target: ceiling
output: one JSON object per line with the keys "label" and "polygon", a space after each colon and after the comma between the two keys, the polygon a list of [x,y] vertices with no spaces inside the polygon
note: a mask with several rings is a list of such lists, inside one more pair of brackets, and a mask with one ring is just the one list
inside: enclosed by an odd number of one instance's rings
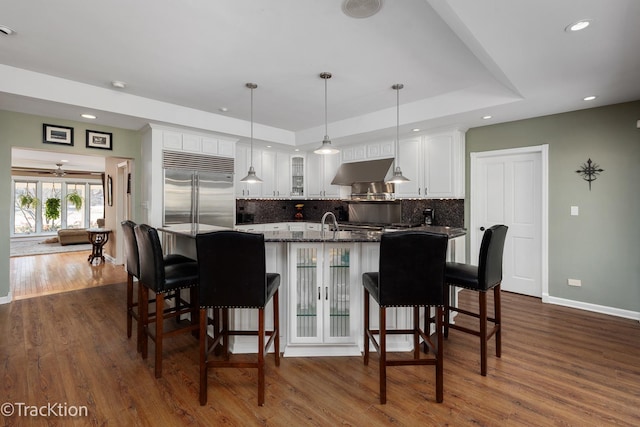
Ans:
{"label": "ceiling", "polygon": [[[148,122],[166,123],[247,138],[250,133],[250,92],[245,83],[256,82],[253,114],[256,140],[306,148],[318,145],[325,132],[324,82],[318,74],[330,71],[334,76],[327,81],[328,132],[335,145],[396,137],[396,92],[390,87],[397,82],[405,84],[400,94],[400,133],[409,135],[414,127],[425,130],[447,127],[467,128],[640,99],[640,1],[634,0],[447,0],[385,0],[378,14],[358,20],[342,12],[343,0],[304,1],[296,0],[202,0],[176,1],[172,0],[88,2],[81,0],[25,0],[3,2],[0,24],[16,31],[16,35],[0,37],[0,109],[80,121],[79,113],[90,112],[99,117],[93,123],[138,130]],[[565,26],[586,17],[593,24],[582,32],[566,33]],[[110,86],[114,80],[127,82],[123,90]],[[591,102],[582,99],[590,94],[598,97]]]}

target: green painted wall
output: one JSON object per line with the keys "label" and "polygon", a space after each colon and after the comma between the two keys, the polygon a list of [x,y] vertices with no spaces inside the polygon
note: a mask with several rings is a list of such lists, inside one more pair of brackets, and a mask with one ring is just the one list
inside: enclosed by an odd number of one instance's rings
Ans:
{"label": "green painted wall", "polygon": [[[635,126],[640,117],[640,101],[632,102],[470,129],[466,135],[466,192],[470,194],[470,169],[469,153],[511,148],[549,144],[549,296],[632,311],[640,313],[640,130]],[[591,192],[587,183],[575,172],[589,157],[605,170],[593,183]],[[582,279],[582,287],[568,287],[567,278]],[[465,224],[469,224],[469,199],[465,203]],[[571,205],[579,206],[579,216],[570,216]]]}
{"label": "green painted wall", "polygon": [[[106,157],[134,158],[135,164],[140,164],[141,152],[140,136],[138,132],[116,128],[94,125],[89,123],[68,121],[24,114],[0,110],[0,216],[3,225],[0,229],[0,298],[8,296],[10,289],[9,258],[10,251],[9,238],[10,234],[9,225],[10,211],[13,207],[11,196],[11,147],[17,147],[86,155],[98,155]],[[74,127],[74,146],[61,146],[53,144],[43,144],[42,139],[42,127],[43,123]],[[113,134],[113,147],[111,151],[86,148],[85,143],[85,131],[88,129],[109,132]],[[140,217],[139,204],[135,195],[140,193],[139,183],[133,193],[134,218]],[[142,181],[137,174],[141,168],[137,167],[134,184]]]}

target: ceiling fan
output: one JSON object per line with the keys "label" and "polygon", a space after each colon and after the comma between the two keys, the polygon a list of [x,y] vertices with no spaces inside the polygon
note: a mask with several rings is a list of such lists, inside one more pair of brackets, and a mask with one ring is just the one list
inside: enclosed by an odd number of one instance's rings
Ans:
{"label": "ceiling fan", "polygon": [[66,175],[67,173],[62,168],[63,163],[56,163],[57,169],[51,172],[53,174],[57,177],[62,177]]}

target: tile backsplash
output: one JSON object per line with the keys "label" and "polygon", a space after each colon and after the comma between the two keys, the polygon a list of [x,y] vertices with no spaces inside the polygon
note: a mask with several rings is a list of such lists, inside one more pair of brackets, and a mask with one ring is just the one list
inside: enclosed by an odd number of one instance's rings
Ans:
{"label": "tile backsplash", "polygon": [[[260,199],[236,199],[237,224],[252,217],[254,223],[266,223],[295,221],[295,215],[298,211],[296,205],[303,204],[302,212],[304,221],[320,221],[324,212],[333,211],[338,218],[340,209],[348,210],[348,202],[344,200],[282,200]],[[434,209],[435,215],[433,225],[457,227],[464,227],[464,199],[401,199],[402,223],[423,223],[423,210],[427,208]]]}

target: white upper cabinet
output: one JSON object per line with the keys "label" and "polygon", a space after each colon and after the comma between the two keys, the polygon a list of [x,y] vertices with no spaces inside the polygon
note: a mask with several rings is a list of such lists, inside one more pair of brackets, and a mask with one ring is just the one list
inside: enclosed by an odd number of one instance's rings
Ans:
{"label": "white upper cabinet", "polygon": [[330,184],[335,176],[340,164],[340,155],[321,155],[312,153],[307,158],[307,169],[305,172],[305,179],[307,182],[307,197],[313,198],[338,197],[340,190],[340,186]]}
{"label": "white upper cabinet", "polygon": [[398,161],[404,176],[411,181],[399,184],[395,184],[395,194],[397,198],[406,197],[417,197],[422,196],[421,192],[422,184],[421,180],[422,160],[422,139],[419,137],[406,140],[400,140],[399,145],[399,149],[400,155]]}
{"label": "white upper cabinet", "polygon": [[259,177],[263,180],[262,189],[262,197],[287,197],[291,194],[290,181],[290,155],[286,153],[269,150],[262,151],[262,175]]}
{"label": "white upper cabinet", "polygon": [[396,184],[396,197],[445,198],[464,198],[464,132],[454,130],[400,141],[400,165],[404,176],[411,180],[407,183]]}
{"label": "white upper cabinet", "polygon": [[255,148],[253,150],[253,154],[251,154],[251,147],[239,144],[236,146],[235,169],[234,180],[236,196],[239,197],[262,197],[262,184],[258,183],[249,184],[239,181],[247,175],[250,166],[253,165],[257,176],[261,179],[263,179],[262,160],[262,151]]}
{"label": "white upper cabinet", "polygon": [[353,162],[377,159],[394,157],[395,152],[394,147],[394,141],[387,141],[383,142],[379,142],[351,146],[348,146],[341,150],[341,158],[343,163]]}
{"label": "white upper cabinet", "polygon": [[208,136],[175,131],[165,130],[162,133],[163,148],[168,150],[189,152],[226,157],[234,158],[234,149],[235,141],[228,140],[217,138],[213,136]]}

